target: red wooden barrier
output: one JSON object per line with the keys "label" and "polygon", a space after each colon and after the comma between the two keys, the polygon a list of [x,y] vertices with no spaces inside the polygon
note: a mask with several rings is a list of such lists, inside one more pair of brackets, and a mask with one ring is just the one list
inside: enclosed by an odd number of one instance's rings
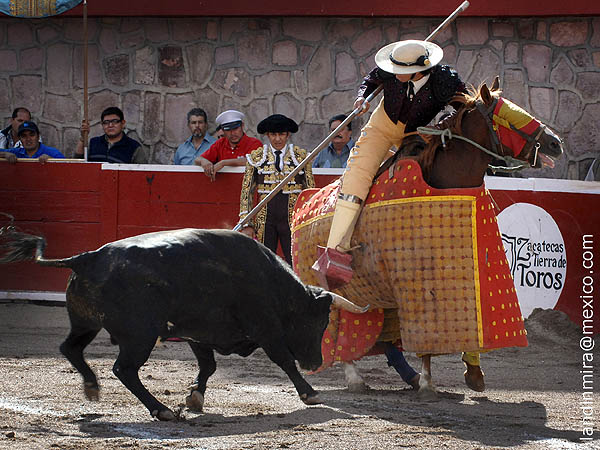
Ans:
{"label": "red wooden barrier", "polygon": [[[242,168],[228,169],[213,183],[197,167],[137,165],[125,166],[78,162],[52,162],[44,165],[32,162],[19,162],[13,165],[0,161],[0,211],[15,216],[16,225],[22,230],[44,235],[48,242],[47,257],[64,257],[96,248],[107,242],[146,232],[187,227],[232,229],[238,220]],[[502,234],[506,234],[505,246],[515,245],[515,268],[513,275],[523,309],[529,311],[539,302],[542,307],[547,303],[565,312],[576,322],[582,323],[582,284],[585,276],[597,277],[584,268],[584,236],[592,236],[592,256],[600,219],[600,184],[563,180],[491,178],[485,182],[501,212],[498,217]],[[45,268],[28,263],[1,266],[0,275],[0,298],[28,298],[22,291],[64,291],[69,271],[64,269]],[[318,186],[323,186],[337,178],[340,171],[317,169],[314,175]],[[522,225],[532,219],[539,230],[526,230]],[[538,208],[531,216],[527,207]],[[515,208],[519,209],[523,205],[524,209],[511,216]]]}

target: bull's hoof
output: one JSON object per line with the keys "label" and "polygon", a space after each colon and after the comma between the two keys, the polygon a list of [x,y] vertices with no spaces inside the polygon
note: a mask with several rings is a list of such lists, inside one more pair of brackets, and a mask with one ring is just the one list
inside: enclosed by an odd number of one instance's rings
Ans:
{"label": "bull's hoof", "polygon": [[429,387],[422,387],[418,390],[417,395],[419,399],[419,400],[428,402],[437,401],[439,400],[437,392],[433,389]]}
{"label": "bull's hoof", "polygon": [[477,392],[481,392],[485,391],[485,387],[484,374],[479,366],[472,365],[465,362],[467,369],[464,373],[465,381],[466,385],[472,390]]}
{"label": "bull's hoof", "polygon": [[175,415],[169,408],[160,411],[156,410],[152,411],[151,415],[162,421],[172,421],[176,420],[176,416]]}
{"label": "bull's hoof", "polygon": [[198,412],[203,412],[204,396],[198,391],[193,391],[185,398],[187,409],[188,407],[191,411]]}
{"label": "bull's hoof", "polygon": [[321,404],[322,402],[318,395],[318,393],[316,393],[311,395],[305,394],[301,395],[300,397],[304,404],[308,405],[312,405]]}
{"label": "bull's hoof", "polygon": [[348,386],[348,391],[352,393],[363,393],[368,391],[369,390],[369,386],[363,381],[355,383],[349,383]]}
{"label": "bull's hoof", "polygon": [[97,384],[90,382],[85,382],[84,385],[84,393],[88,401],[98,401],[99,399],[99,388]]}

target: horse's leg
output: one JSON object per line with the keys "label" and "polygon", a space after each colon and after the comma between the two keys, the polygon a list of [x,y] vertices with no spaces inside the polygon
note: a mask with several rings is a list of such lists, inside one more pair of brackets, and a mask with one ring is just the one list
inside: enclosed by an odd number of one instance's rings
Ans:
{"label": "horse's leg", "polygon": [[420,399],[427,401],[436,400],[437,398],[437,394],[435,388],[432,381],[431,372],[431,354],[427,354],[422,356],[422,370],[419,382],[419,388],[418,395]]}
{"label": "horse's leg", "polygon": [[464,372],[465,382],[469,388],[477,392],[483,392],[485,389],[484,374],[480,367],[480,354],[477,352],[464,352],[462,355],[462,360],[466,367],[466,371]]}
{"label": "horse's leg", "polygon": [[402,379],[416,390],[419,390],[419,383],[420,375],[409,365],[404,356],[402,351],[400,351],[392,342],[384,342],[384,351],[388,361],[388,366],[394,367],[394,368],[400,375]]}
{"label": "horse's leg", "polygon": [[361,376],[353,362],[343,363],[345,377],[348,387],[349,392],[353,392],[356,393],[360,392],[364,392],[369,389],[364,380]]}

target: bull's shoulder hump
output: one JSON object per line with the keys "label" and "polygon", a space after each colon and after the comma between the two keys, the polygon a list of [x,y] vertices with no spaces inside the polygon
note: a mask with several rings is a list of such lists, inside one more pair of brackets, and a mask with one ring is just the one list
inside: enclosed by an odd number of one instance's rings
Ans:
{"label": "bull's shoulder hump", "polygon": [[186,228],[188,229],[168,230],[142,234],[126,238],[106,244],[97,251],[105,250],[141,248],[153,248],[168,247],[180,243],[190,242],[196,240],[202,230],[198,229]]}

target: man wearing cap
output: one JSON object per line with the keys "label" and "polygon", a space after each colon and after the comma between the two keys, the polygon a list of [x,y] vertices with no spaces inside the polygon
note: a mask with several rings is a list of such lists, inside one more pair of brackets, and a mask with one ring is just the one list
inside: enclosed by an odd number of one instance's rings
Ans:
{"label": "man wearing cap", "polygon": [[244,131],[244,114],[235,110],[228,110],[217,116],[216,121],[223,131],[224,136],[216,141],[210,148],[195,160],[195,164],[200,165],[203,169],[206,175],[214,182],[216,173],[224,166],[240,166],[245,165],[245,156],[262,145],[260,140],[247,136]]}
{"label": "man wearing cap", "polygon": [[50,158],[64,158],[64,156],[58,149],[44,145],[39,140],[40,134],[37,125],[33,122],[29,121],[25,121],[18,127],[17,137],[22,142],[22,147],[13,148],[0,152],[0,156],[5,158],[11,163],[15,163],[18,158],[38,158],[41,163],[45,163]]}
{"label": "man wearing cap", "polygon": [[[291,134],[297,132],[298,126],[295,121],[281,114],[275,114],[266,118],[258,124],[257,130],[259,134],[264,134],[269,142],[247,155],[246,169],[242,185],[240,205],[240,219],[245,218],[254,205],[254,193],[258,190],[258,202],[264,198],[291,172],[307,157],[307,151],[287,142]],[[314,187],[314,179],[312,173],[312,168],[309,164],[292,179],[283,188],[253,219],[251,223],[242,229],[244,233],[261,241],[275,253],[280,242],[286,261],[291,265],[291,239],[290,224],[294,206],[300,192],[304,189]]]}
{"label": "man wearing cap", "polygon": [[206,151],[217,140],[207,134],[208,124],[206,112],[200,108],[192,108],[187,115],[187,122],[191,135],[187,140],[178,147],[174,156],[174,164],[179,165],[193,165],[196,158]]}
{"label": "man wearing cap", "polygon": [[29,110],[23,107],[18,107],[13,110],[10,125],[4,129],[0,131],[0,149],[7,149],[19,147],[23,146],[17,135],[19,127],[24,121],[31,121],[31,114]]}
{"label": "man wearing cap", "polygon": [[[361,135],[351,153],[344,173],[326,248],[319,248],[320,257],[313,267],[320,274],[321,282],[334,289],[350,281],[352,274],[350,249],[350,241],[356,222],[377,170],[392,145],[400,147],[405,134],[429,123],[452,99],[457,92],[464,91],[465,87],[458,74],[447,66],[439,64],[443,56],[443,49],[429,41],[407,40],[390,44],[380,49],[375,58],[377,67],[368,74],[359,88],[354,108],[362,107],[361,114],[368,110],[369,104],[364,99],[379,86],[383,84],[383,98],[362,130]],[[327,268],[332,266],[327,261],[335,261],[336,273],[328,273]]]}

